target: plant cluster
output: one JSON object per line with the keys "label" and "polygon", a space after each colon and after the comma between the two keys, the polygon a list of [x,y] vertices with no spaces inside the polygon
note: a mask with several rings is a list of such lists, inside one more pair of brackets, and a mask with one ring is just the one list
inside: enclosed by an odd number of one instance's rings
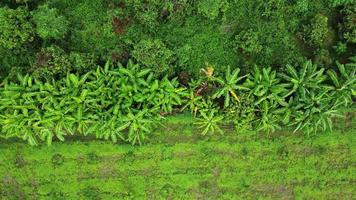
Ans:
{"label": "plant cluster", "polygon": [[[279,73],[271,68],[259,68],[255,66],[253,72],[246,75],[239,75],[240,69],[238,68],[232,71],[228,67],[224,76],[213,74],[213,68],[205,69],[206,77],[203,84],[199,81],[198,86],[193,87],[193,92],[188,96],[187,103],[183,108],[190,108],[193,113],[201,117],[199,125],[203,128],[203,134],[220,129],[216,127],[226,124],[233,123],[238,130],[248,128],[268,132],[272,132],[277,130],[284,126],[289,126],[294,127],[294,132],[301,130],[308,135],[315,134],[319,131],[332,131],[332,119],[335,117],[341,117],[340,109],[353,105],[356,87],[356,69],[352,63],[345,65],[337,63],[337,71],[331,69],[326,71],[325,68],[321,68],[309,61],[302,66],[297,68],[290,65],[287,66],[285,71]],[[201,93],[205,89],[207,93]],[[224,116],[224,123],[221,123]]]}
{"label": "plant cluster", "polygon": [[77,75],[69,73],[63,79],[55,81],[41,81],[28,75],[24,76],[18,75],[17,82],[5,81],[0,93],[0,112],[1,136],[7,138],[15,137],[24,139],[32,145],[36,145],[41,141],[45,141],[50,145],[55,138],[64,142],[66,135],[94,135],[98,138],[110,139],[114,142],[121,140],[127,141],[133,144],[140,144],[160,118],[162,112],[168,113],[173,111],[173,106],[180,105],[183,89],[179,88],[177,79],[170,80],[166,77],[160,80],[154,79],[153,73],[147,69],[143,69],[129,61],[127,68],[120,65],[116,66],[107,62],[104,68],[98,68],[82,75]]}

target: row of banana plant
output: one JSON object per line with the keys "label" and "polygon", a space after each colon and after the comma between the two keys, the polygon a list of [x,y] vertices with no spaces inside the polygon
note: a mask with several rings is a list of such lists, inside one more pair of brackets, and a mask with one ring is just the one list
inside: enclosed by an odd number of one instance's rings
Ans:
{"label": "row of banana plant", "polygon": [[[237,130],[255,129],[265,132],[274,132],[282,127],[291,126],[295,132],[300,130],[309,135],[319,131],[324,132],[332,130],[332,119],[335,117],[342,117],[340,110],[347,107],[354,106],[354,101],[356,93],[356,78],[355,74],[356,68],[356,63],[343,64],[337,63],[337,70],[321,68],[315,65],[309,60],[302,66],[297,68],[290,65],[286,67],[285,71],[279,72],[270,68],[260,68],[255,66],[252,72],[246,75],[240,76],[240,68],[231,71],[228,66],[225,74],[215,76],[211,66],[204,70],[206,77],[202,80],[193,82],[188,100],[183,109],[189,108],[194,115],[200,115],[198,124],[202,130],[203,134],[218,132],[222,133],[220,126],[227,122],[234,124]],[[212,88],[205,94],[196,94],[196,91],[200,91],[201,85],[205,85],[205,88]]]}
{"label": "row of banana plant", "polygon": [[82,75],[70,74],[60,80],[39,81],[28,75],[24,76],[18,75],[17,81],[5,80],[0,88],[0,136],[7,138],[20,137],[33,146],[45,141],[49,145],[55,140],[64,141],[67,135],[93,135],[98,138],[115,141],[125,141],[135,144],[141,144],[163,117],[163,113],[172,113],[173,109],[190,110],[197,119],[196,123],[202,130],[202,134],[224,133],[220,125],[233,124],[237,131],[251,129],[266,132],[274,132],[282,127],[291,126],[296,131],[302,131],[309,134],[332,129],[332,118],[340,115],[340,108],[353,106],[356,88],[356,64],[352,63],[346,65],[337,63],[337,70],[321,68],[308,61],[302,66],[297,68],[289,65],[281,72],[268,68],[260,68],[255,66],[252,72],[242,75],[239,67],[232,70],[228,66],[224,74],[214,74],[214,70],[211,66],[201,71],[205,74],[201,79],[191,81],[188,87],[182,87],[176,79],[163,78],[158,81],[149,69],[143,69],[130,61],[127,66],[117,65],[107,62],[105,66]]}
{"label": "row of banana plant", "polygon": [[5,81],[0,93],[0,116],[1,136],[7,138],[17,137],[25,140],[32,145],[36,145],[42,141],[46,141],[49,146],[54,139],[64,141],[66,136],[78,134],[84,135],[93,134],[98,138],[102,138],[116,142],[120,140],[127,141],[133,144],[140,144],[145,139],[145,135],[150,132],[160,118],[160,112],[171,112],[174,106],[180,105],[183,89],[179,88],[178,81],[174,79],[170,80],[166,77],[161,80],[156,80],[150,70],[141,68],[130,61],[126,67],[116,66],[108,62],[104,67],[87,73],[83,75],[68,74],[64,79],[55,81],[39,81],[28,75],[24,76],[18,75],[18,82]]}

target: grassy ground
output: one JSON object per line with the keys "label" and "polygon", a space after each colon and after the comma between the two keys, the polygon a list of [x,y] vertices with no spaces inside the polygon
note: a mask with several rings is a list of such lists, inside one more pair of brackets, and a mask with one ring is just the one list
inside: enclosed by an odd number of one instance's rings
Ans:
{"label": "grassy ground", "polygon": [[113,144],[102,141],[85,141],[79,142],[72,140],[65,143],[55,143],[50,147],[31,147],[22,142],[0,142],[0,199],[129,199],[290,199],[355,199],[356,178],[355,129],[344,132],[339,131],[308,138],[300,134],[292,134],[288,132],[278,132],[271,135],[252,133],[234,133],[227,130],[225,136],[202,137],[192,124],[192,120],[183,116],[177,116],[166,121],[150,138],[148,144],[140,147],[121,144]]}

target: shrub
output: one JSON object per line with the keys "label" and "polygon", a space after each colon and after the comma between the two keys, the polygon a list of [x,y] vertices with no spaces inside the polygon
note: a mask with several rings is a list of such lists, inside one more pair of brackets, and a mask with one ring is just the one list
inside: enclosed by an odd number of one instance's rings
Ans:
{"label": "shrub", "polygon": [[317,47],[321,47],[325,46],[325,43],[328,37],[329,32],[328,21],[328,17],[325,16],[320,14],[317,14],[313,19],[311,25],[304,28],[304,32],[305,36],[304,37],[307,42],[312,45]]}
{"label": "shrub", "polygon": [[44,48],[37,54],[36,60],[32,67],[29,71],[34,77],[41,79],[53,79],[51,78],[59,79],[66,75],[68,72],[75,73],[85,73],[96,68],[97,67],[95,58],[92,54],[84,53],[72,52],[68,55],[63,49],[58,46],[52,45],[52,46]]}
{"label": "shrub", "polygon": [[347,41],[352,43],[356,43],[356,25],[355,21],[356,15],[356,6],[351,4],[350,6],[346,6],[346,7],[343,11],[344,15],[345,13],[344,26],[344,37]]}
{"label": "shrub", "polygon": [[52,46],[44,48],[37,54],[36,62],[33,65],[31,69],[30,69],[34,76],[38,78],[59,78],[65,75],[70,70],[71,66],[68,55],[64,52],[64,50],[57,46],[53,45]]}

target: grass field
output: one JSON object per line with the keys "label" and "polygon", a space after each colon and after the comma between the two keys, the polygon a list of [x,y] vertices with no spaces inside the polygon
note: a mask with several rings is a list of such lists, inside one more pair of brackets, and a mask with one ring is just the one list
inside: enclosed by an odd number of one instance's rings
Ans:
{"label": "grass field", "polygon": [[193,121],[185,116],[177,116],[169,119],[151,135],[148,143],[140,147],[95,140],[83,140],[73,139],[64,143],[55,143],[51,146],[32,147],[21,141],[0,141],[0,199],[118,199],[355,199],[356,180],[355,129],[322,134],[314,137],[307,137],[301,134],[293,134],[289,132],[277,132],[270,135],[251,132],[237,133],[226,130],[225,136],[202,137],[192,124]]}

